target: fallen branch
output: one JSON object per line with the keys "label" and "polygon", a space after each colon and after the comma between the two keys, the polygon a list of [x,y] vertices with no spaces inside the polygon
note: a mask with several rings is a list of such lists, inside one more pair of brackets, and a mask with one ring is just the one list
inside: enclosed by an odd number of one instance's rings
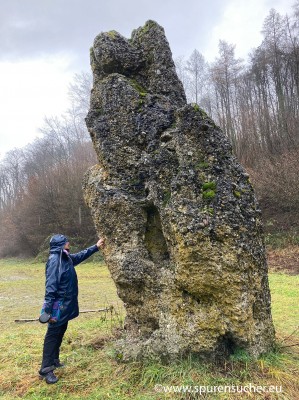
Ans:
{"label": "fallen branch", "polygon": [[109,308],[94,310],[83,310],[78,313],[88,313],[95,312],[108,311],[112,311],[112,308],[114,307],[109,307]]}
{"label": "fallen branch", "polygon": [[292,333],[287,337],[282,340],[281,343],[283,343],[294,335],[299,329],[299,324]]}
{"label": "fallen branch", "polygon": [[286,345],[284,346],[280,346],[280,348],[285,348],[290,347],[299,346],[299,343],[295,343],[297,344]]}
{"label": "fallen branch", "polygon": [[[106,312],[110,311],[110,313],[113,309],[113,306],[111,306],[107,308],[103,308],[95,310],[83,310],[79,312],[80,314],[83,313],[102,312]],[[17,323],[34,322],[40,320],[37,318],[26,318],[24,319],[15,319],[14,323],[15,322]]]}

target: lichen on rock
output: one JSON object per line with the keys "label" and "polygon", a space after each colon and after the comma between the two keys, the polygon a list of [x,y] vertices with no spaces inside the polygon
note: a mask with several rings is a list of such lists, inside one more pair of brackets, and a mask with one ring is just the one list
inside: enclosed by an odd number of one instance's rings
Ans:
{"label": "lichen on rock", "polygon": [[130,40],[113,31],[97,35],[91,53],[91,62],[94,78],[90,108],[86,121],[98,158],[98,164],[89,170],[84,179],[84,197],[90,208],[99,235],[106,238],[104,257],[126,310],[125,327],[122,338],[116,344],[121,360],[152,358],[171,360],[192,353],[208,357],[227,356],[240,347],[255,357],[272,348],[274,336],[265,252],[260,211],[248,175],[233,156],[231,146],[219,127],[198,107],[187,104],[183,87],[177,76],[170,49],[162,27],[152,20],[133,32]]}

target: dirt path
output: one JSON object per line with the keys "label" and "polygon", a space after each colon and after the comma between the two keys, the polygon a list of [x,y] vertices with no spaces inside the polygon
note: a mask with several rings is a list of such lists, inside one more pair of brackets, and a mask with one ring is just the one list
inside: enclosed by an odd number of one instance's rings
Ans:
{"label": "dirt path", "polygon": [[269,271],[278,271],[287,273],[293,275],[299,274],[299,246],[292,246],[282,249],[268,249],[267,252]]}

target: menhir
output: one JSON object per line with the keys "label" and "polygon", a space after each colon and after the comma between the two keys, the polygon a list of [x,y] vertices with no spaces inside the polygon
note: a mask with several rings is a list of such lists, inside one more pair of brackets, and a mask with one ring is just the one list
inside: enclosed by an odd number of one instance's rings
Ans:
{"label": "menhir", "polygon": [[130,40],[113,31],[98,35],[91,50],[91,64],[94,78],[90,109],[86,121],[98,158],[98,164],[89,170],[84,179],[84,193],[99,235],[106,237],[105,260],[126,309],[124,336],[116,343],[121,360],[153,358],[171,360],[191,353],[208,357],[226,356],[241,348],[255,357],[271,349],[274,339],[274,330],[271,316],[270,297],[260,211],[248,176],[232,154],[231,146],[219,127],[196,105],[187,105],[183,87],[177,76],[170,49],[162,27],[150,20],[142,27],[134,31]]}

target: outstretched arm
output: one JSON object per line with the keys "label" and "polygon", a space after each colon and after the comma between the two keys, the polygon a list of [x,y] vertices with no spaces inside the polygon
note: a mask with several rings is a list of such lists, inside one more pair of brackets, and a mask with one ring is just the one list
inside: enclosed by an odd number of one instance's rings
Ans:
{"label": "outstretched arm", "polygon": [[74,266],[78,265],[100,249],[104,247],[104,239],[100,239],[96,244],[80,252],[74,254],[70,254],[70,258],[72,259],[73,263]]}

